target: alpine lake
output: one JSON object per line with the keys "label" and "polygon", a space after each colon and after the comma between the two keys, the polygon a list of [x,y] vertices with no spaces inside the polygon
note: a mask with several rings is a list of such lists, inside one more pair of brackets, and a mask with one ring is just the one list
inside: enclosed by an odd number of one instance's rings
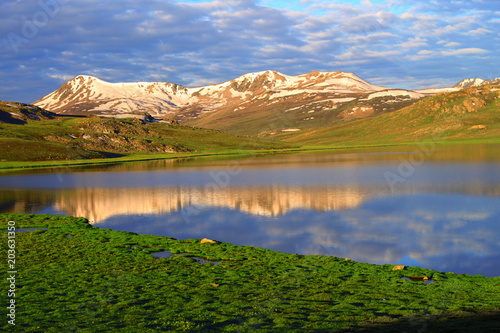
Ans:
{"label": "alpine lake", "polygon": [[340,149],[294,153],[166,160],[77,168],[44,169],[0,174],[0,213],[51,214],[84,217],[95,227],[145,234],[172,237],[179,239],[206,238],[236,245],[248,245],[291,254],[308,255],[317,254],[346,258],[365,263],[415,266],[459,274],[482,275],[486,277],[500,276],[500,152],[500,144],[440,145],[425,143],[421,145],[378,148]]}

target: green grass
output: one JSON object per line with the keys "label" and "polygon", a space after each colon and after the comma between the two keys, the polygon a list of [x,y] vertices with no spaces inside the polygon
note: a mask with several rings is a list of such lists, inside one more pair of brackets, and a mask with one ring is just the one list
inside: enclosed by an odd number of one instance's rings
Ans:
{"label": "green grass", "polygon": [[[424,99],[408,107],[392,112],[365,119],[357,120],[344,124],[322,128],[305,129],[300,132],[275,135],[275,138],[289,142],[311,145],[351,145],[399,143],[417,142],[421,141],[474,142],[490,143],[499,141],[500,135],[500,94],[495,89],[499,86],[485,87],[466,89],[451,93],[438,95]],[[475,129],[471,127],[483,124],[484,129]]]}
{"label": "green grass", "polygon": [[[275,100],[264,98],[255,100],[250,103],[241,105],[235,110],[232,105],[187,121],[187,124],[207,128],[212,128],[235,134],[260,135],[280,134],[282,129],[291,128],[296,128],[305,130],[327,128],[351,121],[351,117],[346,117],[346,111],[357,106],[370,106],[375,111],[369,116],[375,116],[396,110],[417,102],[411,99],[395,101],[391,98],[377,98],[369,100],[364,99],[369,94],[359,94],[351,96],[354,100],[333,106],[328,100],[336,97],[334,93],[322,96],[326,101],[317,100],[315,96],[307,94],[298,94],[285,99]],[[385,103],[386,100],[393,100],[393,103]],[[279,137],[283,137],[282,133]]]}
{"label": "green grass", "polygon": [[[26,165],[64,165],[75,164],[75,160],[94,160],[90,163],[100,163],[104,160],[113,159],[119,162],[159,158],[167,158],[179,153],[204,154],[235,152],[250,150],[275,150],[295,146],[288,144],[244,136],[236,136],[218,131],[161,123],[144,123],[136,119],[115,119],[92,117],[74,118],[68,117],[40,121],[28,120],[24,124],[0,123],[0,168],[22,167]],[[76,162],[80,164],[87,162]]]}
{"label": "green grass", "polygon": [[[292,255],[246,246],[235,246],[229,243],[201,244],[199,239],[177,240],[166,237],[142,235],[92,227],[82,218],[42,215],[0,214],[1,227],[5,230],[9,220],[16,221],[16,228],[45,228],[49,229],[16,233],[16,329],[28,332],[126,331],[131,332],[175,331],[225,332],[269,331],[298,332],[330,332],[365,327],[389,330],[406,325],[438,324],[447,327],[482,317],[481,325],[493,325],[498,318],[497,310],[500,303],[500,277],[489,278],[441,272],[408,266],[404,271],[392,271],[393,266],[365,264],[334,257]],[[406,276],[426,276],[434,279],[434,283],[402,280]],[[5,319],[8,299],[4,294],[2,306],[3,330],[11,329]],[[174,256],[157,260],[149,254],[169,250]],[[217,261],[218,265],[197,263],[194,257]],[[7,242],[5,236],[1,244],[1,257],[6,258]],[[2,279],[2,290],[8,290],[8,280]]]}
{"label": "green grass", "polygon": [[[406,150],[419,151],[419,146],[414,142],[404,142],[400,143],[381,143],[342,145],[310,145],[294,148],[259,150],[227,150],[192,153],[146,153],[128,154],[124,156],[112,158],[70,160],[62,161],[22,161],[0,162],[0,172],[8,172],[29,169],[80,167],[99,165],[111,165],[125,163],[142,162],[160,160],[166,160],[188,158],[200,158],[205,157],[221,159],[229,158],[233,160],[236,158],[247,158],[258,155],[283,154],[318,152],[347,153],[399,152],[403,149]],[[476,156],[478,152],[473,148],[478,144],[500,144],[500,139],[472,139],[468,140],[419,141],[418,144],[430,144],[443,147],[450,146],[462,146],[464,152],[456,158],[473,158],[480,159],[485,158],[494,160],[498,160],[498,153],[494,150],[488,150],[488,156]],[[435,157],[430,155],[429,160]]]}

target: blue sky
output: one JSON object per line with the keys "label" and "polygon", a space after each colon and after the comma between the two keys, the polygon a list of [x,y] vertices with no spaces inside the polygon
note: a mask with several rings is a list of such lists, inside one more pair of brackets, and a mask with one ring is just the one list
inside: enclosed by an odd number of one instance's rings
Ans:
{"label": "blue sky", "polygon": [[227,81],[245,73],[271,69],[290,75],[298,75],[316,70],[353,72],[372,83],[390,87],[417,88],[450,86],[464,78],[477,77],[485,79],[499,77],[500,57],[500,4],[498,0],[442,1],[373,0],[345,1],[299,0],[292,1],[270,0],[217,0],[213,1],[133,0],[3,0],[0,5],[0,100],[32,102],[60,87],[62,83],[79,74],[93,75],[112,82],[131,81],[165,81],[192,87]]}

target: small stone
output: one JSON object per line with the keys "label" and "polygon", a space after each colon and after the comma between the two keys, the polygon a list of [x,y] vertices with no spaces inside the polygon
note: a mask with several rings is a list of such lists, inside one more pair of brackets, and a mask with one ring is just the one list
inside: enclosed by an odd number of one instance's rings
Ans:
{"label": "small stone", "polygon": [[216,243],[216,241],[205,238],[201,240],[201,244],[208,243]]}
{"label": "small stone", "polygon": [[470,129],[468,130],[476,130],[474,129],[482,130],[486,130],[487,128],[487,126],[485,125],[476,125],[468,128]]}
{"label": "small stone", "polygon": [[392,270],[394,271],[399,270],[403,270],[407,267],[404,265],[395,265]]}
{"label": "small stone", "polygon": [[214,283],[210,283],[211,286],[215,287],[219,287],[219,284]]}

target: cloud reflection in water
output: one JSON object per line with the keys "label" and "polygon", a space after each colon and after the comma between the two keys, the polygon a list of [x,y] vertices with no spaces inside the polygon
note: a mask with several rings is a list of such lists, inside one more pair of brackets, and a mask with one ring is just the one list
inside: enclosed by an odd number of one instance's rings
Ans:
{"label": "cloud reflection in water", "polygon": [[447,195],[433,194],[416,194],[393,197],[386,197],[369,199],[358,207],[327,211],[298,209],[289,211],[280,216],[259,216],[227,208],[203,208],[186,223],[180,211],[167,214],[138,216],[134,218],[111,217],[98,225],[101,227],[182,238],[201,238],[206,237],[241,245],[252,245],[289,253],[334,255],[364,262],[415,265],[443,271],[452,271],[458,273],[481,274],[487,276],[500,276],[500,268],[497,264],[500,260],[500,199],[496,197],[475,196],[458,194]]}
{"label": "cloud reflection in water", "polygon": [[446,149],[440,146],[438,154],[415,170],[406,180],[390,189],[384,177],[385,172],[398,172],[401,161],[408,158],[408,153],[382,154],[323,153],[269,156],[247,160],[236,160],[242,171],[220,188],[205,186],[218,179],[213,176],[226,169],[228,161],[177,161],[178,166],[163,163],[129,164],[115,166],[104,170],[96,169],[64,173],[59,181],[56,174],[23,174],[0,177],[0,212],[55,213],[86,217],[99,227],[184,238],[210,238],[242,245],[252,245],[290,253],[334,255],[364,262],[417,265],[443,271],[500,276],[500,240],[500,171],[497,154],[498,146],[454,146]]}

